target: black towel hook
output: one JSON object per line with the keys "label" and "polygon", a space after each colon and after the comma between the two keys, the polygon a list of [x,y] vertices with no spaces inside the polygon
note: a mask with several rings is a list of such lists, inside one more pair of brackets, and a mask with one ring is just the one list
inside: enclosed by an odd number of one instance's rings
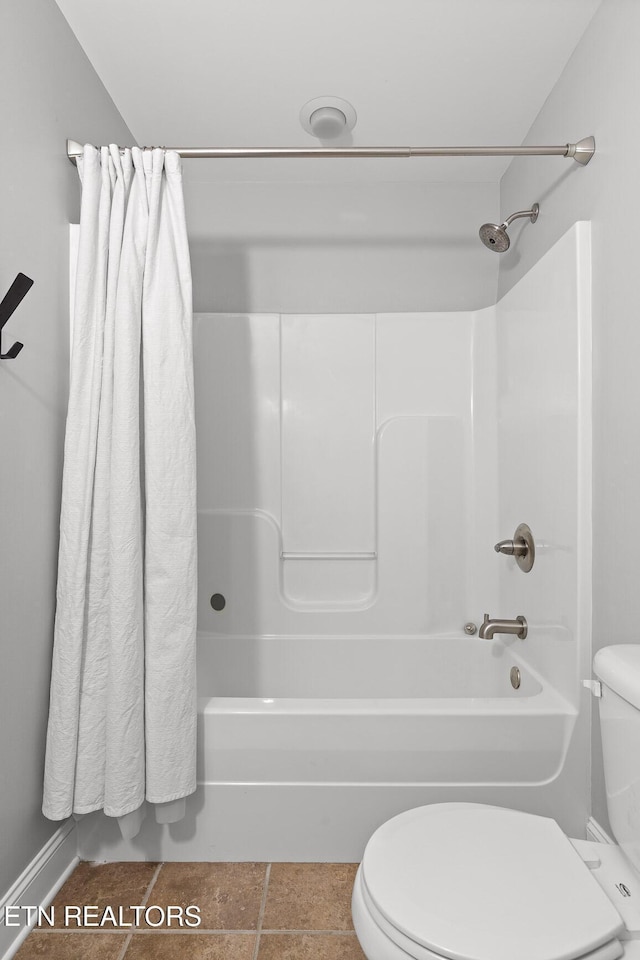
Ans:
{"label": "black towel hook", "polygon": [[0,359],[15,359],[22,349],[24,345],[20,342],[16,341],[6,353],[2,353],[1,342],[1,331],[20,303],[33,284],[34,281],[22,273],[18,273],[7,293],[0,304]]}

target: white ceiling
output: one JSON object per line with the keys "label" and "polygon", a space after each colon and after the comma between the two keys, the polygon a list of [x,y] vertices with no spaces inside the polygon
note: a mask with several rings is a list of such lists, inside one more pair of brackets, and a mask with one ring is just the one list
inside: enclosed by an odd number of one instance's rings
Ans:
{"label": "white ceiling", "polygon": [[[355,145],[377,145],[520,144],[602,0],[56,0],[139,144],[186,146],[318,146],[318,142],[301,128],[298,117],[302,105],[311,98],[333,94],[351,101],[359,117],[351,139]],[[196,179],[339,179],[498,180],[509,161],[497,159],[315,160],[188,161]],[[573,128],[569,117],[566,128],[557,130],[557,143],[580,139],[593,131]],[[83,140],[83,130],[69,130],[69,138]],[[570,161],[542,157],[540,162],[562,164]]]}

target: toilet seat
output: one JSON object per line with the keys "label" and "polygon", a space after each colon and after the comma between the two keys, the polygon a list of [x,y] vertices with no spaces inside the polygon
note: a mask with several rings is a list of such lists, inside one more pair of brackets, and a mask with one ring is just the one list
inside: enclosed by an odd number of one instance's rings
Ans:
{"label": "toilet seat", "polygon": [[624,952],[617,936],[624,928],[622,918],[554,820],[521,812],[479,804],[449,803],[436,804],[407,811],[382,825],[370,839],[364,854],[358,880],[363,908],[373,923],[410,957],[450,960],[546,960],[614,960]]}
{"label": "toilet seat", "polygon": [[[377,910],[366,892],[362,878],[362,869],[359,868],[354,886],[352,902],[352,911],[355,929],[362,948],[368,960],[446,960],[446,958],[411,940],[390,924]],[[619,940],[615,939],[583,956],[579,960],[619,960],[623,953],[622,946]],[[625,941],[623,960],[640,960],[640,950],[630,953],[629,946],[640,948],[640,940]]]}

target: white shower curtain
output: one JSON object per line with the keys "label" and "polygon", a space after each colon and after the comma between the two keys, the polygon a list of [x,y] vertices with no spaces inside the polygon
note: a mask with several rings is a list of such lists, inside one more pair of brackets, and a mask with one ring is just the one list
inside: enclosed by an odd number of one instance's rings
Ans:
{"label": "white shower curtain", "polygon": [[56,617],[43,812],[53,820],[101,809],[110,817],[134,817],[126,828],[131,835],[138,828],[143,803],[167,804],[157,819],[178,818],[181,808],[170,803],[195,791],[196,715],[195,670],[196,559],[195,438],[193,402],[191,281],[179,155],[161,150],[86,147],[78,165],[83,187],[73,331],[70,394],[65,444]]}

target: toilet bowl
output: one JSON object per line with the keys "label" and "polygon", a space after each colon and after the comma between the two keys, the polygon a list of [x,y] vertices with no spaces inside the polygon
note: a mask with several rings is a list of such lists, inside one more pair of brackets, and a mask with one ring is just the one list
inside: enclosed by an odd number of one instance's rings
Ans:
{"label": "toilet bowl", "polygon": [[640,790],[633,784],[640,779],[640,645],[607,646],[596,655],[593,668],[604,685],[600,708],[609,814],[618,845],[569,839],[553,819],[506,808],[472,803],[441,803],[409,810],[384,823],[369,840],[355,882],[352,900],[353,925],[367,960],[609,960],[640,958]]}

